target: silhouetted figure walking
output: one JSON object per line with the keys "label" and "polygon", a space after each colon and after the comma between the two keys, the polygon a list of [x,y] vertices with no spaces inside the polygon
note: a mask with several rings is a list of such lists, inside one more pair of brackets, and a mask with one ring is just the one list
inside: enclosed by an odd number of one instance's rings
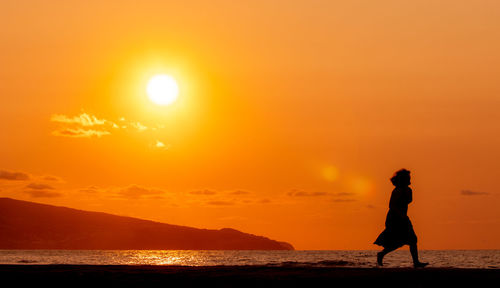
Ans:
{"label": "silhouetted figure walking", "polygon": [[385,248],[377,254],[377,264],[381,266],[383,265],[383,258],[386,254],[399,248],[405,245],[409,245],[411,254],[413,259],[414,267],[425,267],[429,263],[420,262],[418,258],[417,237],[413,229],[412,223],[407,215],[408,204],[412,202],[412,191],[409,185],[411,184],[410,171],[402,169],[395,173],[391,180],[395,188],[392,192],[389,205],[389,210],[387,214],[385,225],[385,229],[378,237],[374,243]]}

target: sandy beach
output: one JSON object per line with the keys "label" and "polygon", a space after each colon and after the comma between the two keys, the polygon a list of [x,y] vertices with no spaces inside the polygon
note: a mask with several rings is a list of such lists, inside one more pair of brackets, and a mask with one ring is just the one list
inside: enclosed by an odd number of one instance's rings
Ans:
{"label": "sandy beach", "polygon": [[203,286],[228,287],[314,287],[322,286],[341,287],[466,287],[484,287],[498,284],[500,280],[500,269],[427,268],[423,269],[403,268],[367,268],[278,266],[280,267],[260,266],[213,266],[197,267],[175,266],[139,266],[49,265],[0,265],[0,277],[4,283],[16,283],[17,287],[37,286],[58,287],[88,287],[95,286],[128,287],[152,287],[170,285],[181,285],[185,287],[199,287]]}

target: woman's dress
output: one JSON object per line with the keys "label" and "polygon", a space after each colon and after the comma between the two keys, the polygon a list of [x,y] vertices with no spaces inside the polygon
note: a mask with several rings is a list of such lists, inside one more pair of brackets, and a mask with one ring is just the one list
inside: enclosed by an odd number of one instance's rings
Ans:
{"label": "woman's dress", "polygon": [[391,249],[396,249],[407,244],[409,245],[417,243],[417,237],[413,229],[412,223],[407,215],[408,204],[412,202],[412,190],[408,187],[396,187],[392,192],[392,193],[389,205],[389,211],[387,214],[385,225],[385,229],[378,237],[374,243],[375,244]]}

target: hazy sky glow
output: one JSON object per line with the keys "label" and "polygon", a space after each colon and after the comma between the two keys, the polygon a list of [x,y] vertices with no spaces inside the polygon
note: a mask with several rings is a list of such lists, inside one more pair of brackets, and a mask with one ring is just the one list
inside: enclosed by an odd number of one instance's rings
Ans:
{"label": "hazy sky glow", "polygon": [[[361,1],[135,1],[4,1],[0,3],[0,196],[204,228],[232,228],[292,243],[298,249],[376,249],[372,243],[382,230],[392,187],[389,178],[402,167],[412,170],[414,201],[408,210],[423,249],[500,249],[500,112],[500,1]],[[150,78],[158,73],[173,76],[179,87],[178,100],[168,106],[156,105],[149,100],[145,89]]]}

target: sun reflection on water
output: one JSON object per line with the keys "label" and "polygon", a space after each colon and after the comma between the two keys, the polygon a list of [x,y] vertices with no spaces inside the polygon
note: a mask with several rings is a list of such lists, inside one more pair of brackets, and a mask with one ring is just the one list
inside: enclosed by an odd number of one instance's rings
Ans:
{"label": "sun reflection on water", "polygon": [[219,261],[227,257],[220,257],[221,251],[202,251],[180,250],[133,250],[129,251],[121,251],[121,257],[125,256],[127,259],[127,264],[132,265],[139,263],[145,265],[176,265],[187,266],[214,265]]}

